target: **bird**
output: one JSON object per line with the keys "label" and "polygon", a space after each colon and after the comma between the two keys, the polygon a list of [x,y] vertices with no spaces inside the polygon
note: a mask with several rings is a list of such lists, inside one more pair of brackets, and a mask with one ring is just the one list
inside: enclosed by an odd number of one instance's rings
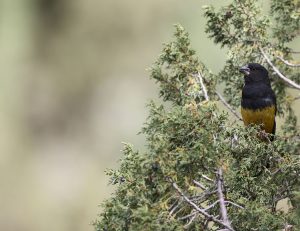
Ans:
{"label": "bird", "polygon": [[244,74],[244,85],[242,90],[241,107],[241,113],[243,121],[245,126],[252,124],[261,126],[262,131],[268,134],[268,140],[273,141],[276,130],[276,121],[275,119],[277,111],[276,97],[274,92],[271,87],[269,76],[266,68],[260,64],[256,63],[249,63],[238,70]]}

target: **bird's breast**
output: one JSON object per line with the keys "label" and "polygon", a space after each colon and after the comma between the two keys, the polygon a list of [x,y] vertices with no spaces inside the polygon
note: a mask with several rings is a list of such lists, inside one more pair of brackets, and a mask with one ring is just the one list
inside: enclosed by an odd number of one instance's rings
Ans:
{"label": "bird's breast", "polygon": [[263,129],[268,133],[272,133],[275,125],[275,112],[276,110],[275,105],[270,105],[272,106],[269,106],[257,109],[245,108],[242,105],[241,112],[244,123],[246,126],[250,124],[262,125],[262,129]]}

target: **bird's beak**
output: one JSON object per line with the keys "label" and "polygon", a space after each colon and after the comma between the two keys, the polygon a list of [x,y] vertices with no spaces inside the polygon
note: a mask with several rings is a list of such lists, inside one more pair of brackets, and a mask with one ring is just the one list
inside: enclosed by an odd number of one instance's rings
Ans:
{"label": "bird's beak", "polygon": [[250,73],[250,67],[249,69],[248,65],[246,65],[242,67],[239,69],[240,72],[246,75],[249,75]]}

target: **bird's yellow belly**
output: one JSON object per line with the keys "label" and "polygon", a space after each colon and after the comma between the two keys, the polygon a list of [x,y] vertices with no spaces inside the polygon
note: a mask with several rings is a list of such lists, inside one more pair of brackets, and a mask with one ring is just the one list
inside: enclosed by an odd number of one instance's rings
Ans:
{"label": "bird's yellow belly", "polygon": [[251,109],[241,108],[241,112],[243,119],[244,123],[246,126],[250,124],[262,125],[262,129],[263,129],[268,133],[272,133],[274,125],[275,119],[275,106],[270,106],[260,109],[253,110]]}

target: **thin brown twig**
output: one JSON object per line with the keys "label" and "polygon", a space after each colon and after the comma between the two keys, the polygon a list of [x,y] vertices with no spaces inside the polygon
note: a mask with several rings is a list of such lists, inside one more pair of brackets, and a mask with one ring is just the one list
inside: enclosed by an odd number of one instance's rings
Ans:
{"label": "thin brown twig", "polygon": [[287,60],[286,60],[279,56],[275,56],[282,61],[282,62],[288,66],[293,67],[300,67],[300,64],[295,64],[291,63]]}
{"label": "thin brown twig", "polygon": [[195,218],[197,217],[198,213],[196,213],[184,227],[184,228],[188,228],[192,223]]}
{"label": "thin brown twig", "polygon": [[192,199],[190,200],[194,202],[195,201],[199,203],[202,203],[208,199],[208,197],[216,193],[218,191],[216,190],[211,191],[207,190],[207,191],[203,193],[204,194],[200,196],[196,196],[189,199]]}
{"label": "thin brown twig", "polygon": [[232,229],[230,222],[228,218],[227,211],[225,203],[225,201],[223,193],[223,175],[222,168],[219,168],[217,174],[217,181],[218,195],[219,199],[220,211],[222,219],[222,220],[226,226],[227,230],[229,226],[230,229]]}
{"label": "thin brown twig", "polygon": [[172,208],[170,212],[169,213],[170,216],[174,215],[173,214],[181,204],[183,202],[180,200],[176,202],[178,203],[176,204],[175,205],[170,208]]}
{"label": "thin brown twig", "polygon": [[295,101],[299,99],[300,99],[300,96],[298,96],[294,98],[293,101]]}
{"label": "thin brown twig", "polygon": [[192,213],[182,217],[178,218],[178,220],[184,220],[189,218],[193,216],[199,212],[197,211],[196,211]]}
{"label": "thin brown twig", "polygon": [[213,182],[214,182],[212,179],[203,174],[201,176],[208,181]]}
{"label": "thin brown twig", "polygon": [[289,79],[280,72],[276,66],[274,66],[274,65],[269,58],[265,52],[260,46],[259,48],[262,54],[266,60],[267,62],[272,68],[275,72],[280,78],[291,86],[299,90],[300,90],[300,85]]}
{"label": "thin brown twig", "polygon": [[226,228],[230,231],[234,231],[234,229],[229,225],[222,221],[217,219],[213,216],[209,214],[202,209],[200,208],[185,195],[178,186],[175,182],[172,182],[172,185],[175,190],[182,196],[185,201],[189,204],[197,211],[208,219],[218,224],[218,225],[222,226]]}
{"label": "thin brown twig", "polygon": [[227,201],[226,199],[225,203],[228,204],[232,204],[232,205],[237,207],[241,209],[246,209],[244,207],[233,202],[231,201]]}
{"label": "thin brown twig", "polygon": [[289,51],[288,53],[296,54],[300,54],[300,51]]}
{"label": "thin brown twig", "polygon": [[219,202],[219,200],[215,201],[215,202],[211,204],[207,207],[204,209],[206,211],[212,208],[218,204]]}
{"label": "thin brown twig", "polygon": [[206,101],[209,101],[209,97],[205,86],[203,82],[203,78],[201,74],[200,73],[199,71],[195,76],[196,78],[197,76],[197,79],[200,85],[203,92],[203,94],[205,98]]}
{"label": "thin brown twig", "polygon": [[230,106],[219,92],[215,91],[215,92],[218,96],[221,101],[224,105],[226,107],[232,112],[235,117],[241,121],[242,121],[242,119],[234,109]]}
{"label": "thin brown twig", "polygon": [[[234,202],[225,200],[224,203],[227,204],[232,204],[232,205],[237,207],[241,209],[244,209],[244,207],[235,203]],[[219,200],[215,201],[215,202],[211,204],[207,207],[204,209],[206,211],[216,206],[220,201]]]}
{"label": "thin brown twig", "polygon": [[207,189],[204,185],[199,182],[195,180],[193,180],[193,183],[200,188],[204,190],[208,190]]}

